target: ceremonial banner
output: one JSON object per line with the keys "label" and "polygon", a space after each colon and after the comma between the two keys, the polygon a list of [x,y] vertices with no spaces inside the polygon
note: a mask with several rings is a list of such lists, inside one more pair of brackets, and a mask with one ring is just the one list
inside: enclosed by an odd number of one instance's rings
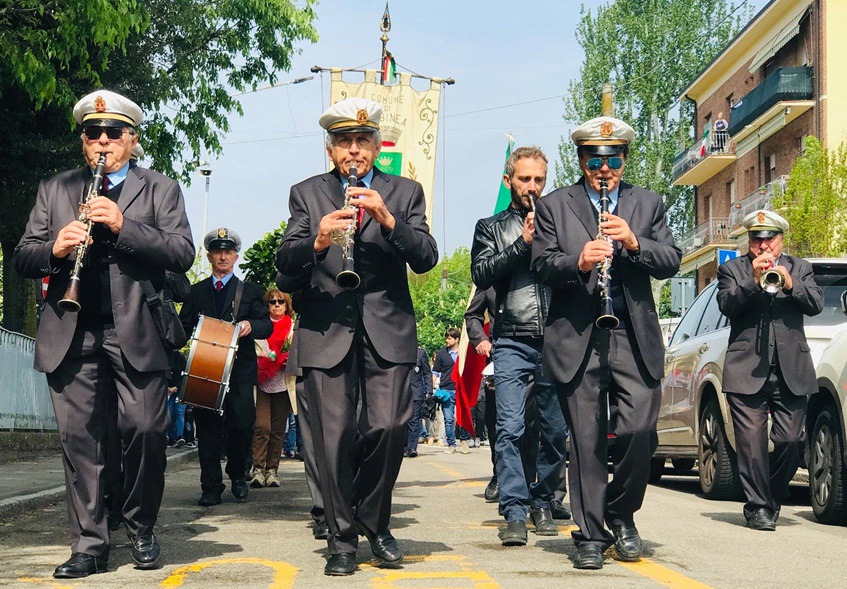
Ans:
{"label": "ceremonial banner", "polygon": [[332,68],[331,73],[331,93],[330,100],[332,104],[350,97],[366,98],[382,104],[383,111],[379,127],[383,146],[375,164],[381,171],[402,176],[418,181],[423,187],[426,200],[427,219],[432,230],[432,211],[438,126],[438,111],[440,103],[441,79],[431,79],[429,89],[421,92],[411,87],[411,74],[403,73],[399,74],[400,82],[396,85],[380,85],[377,81],[377,70],[366,70],[364,82],[352,83],[342,80],[342,69]]}

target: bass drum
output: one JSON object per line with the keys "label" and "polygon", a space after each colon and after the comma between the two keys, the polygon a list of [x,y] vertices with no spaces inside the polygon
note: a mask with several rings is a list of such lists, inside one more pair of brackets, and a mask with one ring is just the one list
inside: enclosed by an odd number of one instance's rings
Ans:
{"label": "bass drum", "polygon": [[229,381],[238,343],[238,339],[241,329],[240,325],[201,315],[191,337],[186,370],[183,374],[183,379],[178,402],[202,408],[214,410],[219,414],[223,414],[223,403],[229,388]]}

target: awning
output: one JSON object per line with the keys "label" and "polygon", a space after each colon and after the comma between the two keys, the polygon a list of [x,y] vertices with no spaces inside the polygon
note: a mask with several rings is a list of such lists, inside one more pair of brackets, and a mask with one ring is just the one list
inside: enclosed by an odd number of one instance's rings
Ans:
{"label": "awning", "polygon": [[782,28],[757,54],[749,66],[749,72],[754,73],[770,59],[786,44],[794,37],[799,34],[800,28],[800,22],[807,11],[803,11]]}

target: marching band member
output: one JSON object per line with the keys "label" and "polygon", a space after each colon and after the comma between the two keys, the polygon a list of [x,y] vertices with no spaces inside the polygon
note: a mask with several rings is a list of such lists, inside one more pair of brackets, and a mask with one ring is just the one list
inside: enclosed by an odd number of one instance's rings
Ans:
{"label": "marching band member", "polygon": [[[603,565],[603,553],[612,543],[621,560],[640,560],[643,546],[632,516],[641,506],[648,481],[650,459],[657,444],[656,426],[660,401],[660,380],[663,375],[663,343],[649,278],[669,278],[678,272],[681,256],[665,220],[665,208],[658,194],[621,182],[629,146],[635,137],[632,127],[613,117],[599,117],[585,122],[572,132],[583,176],[576,184],[554,191],[538,202],[532,266],[542,281],[554,289],[545,334],[544,355],[544,372],[556,382],[559,398],[571,432],[569,467],[572,512],[579,529],[571,534],[579,550],[573,566],[582,569],[600,569]],[[597,265],[607,259],[612,261],[608,291],[619,326],[611,330],[594,326],[600,307]],[[612,205],[604,219],[599,219],[601,180],[606,182]],[[614,431],[617,438],[612,455],[613,479],[609,484],[607,468],[607,432]],[[598,225],[607,239],[598,236]],[[612,423],[607,422],[611,405]]]}

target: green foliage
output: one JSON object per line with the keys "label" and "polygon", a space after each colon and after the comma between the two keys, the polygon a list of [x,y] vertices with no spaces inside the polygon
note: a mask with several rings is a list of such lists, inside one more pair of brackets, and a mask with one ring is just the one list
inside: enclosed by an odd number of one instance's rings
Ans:
{"label": "green foliage", "polygon": [[[742,18],[735,15],[737,9],[728,0],[614,0],[593,12],[583,7],[576,35],[585,55],[579,78],[570,82],[565,102],[564,119],[575,125],[601,114],[602,83],[613,82],[615,91],[615,116],[629,123],[636,131],[636,141],[630,149],[624,178],[627,182],[644,187],[664,196],[675,232],[682,234],[693,221],[693,190],[689,187],[672,187],[672,165],[681,135],[680,127],[689,128],[691,114],[693,110],[686,102],[680,115],[677,103],[681,90],[698,75],[740,29]],[[570,184],[581,176],[574,146],[569,137],[563,137],[559,147],[559,157],[555,165],[557,186]]]}
{"label": "green foliage", "polygon": [[[459,247],[439,265],[428,273],[421,275],[410,274],[409,283],[417,320],[418,342],[430,355],[445,345],[444,338],[445,331],[449,327],[461,328],[469,297],[472,282],[470,272],[470,250],[465,247]],[[442,290],[442,277],[445,266],[447,271],[446,289]]]}
{"label": "green foliage", "polygon": [[245,272],[245,280],[267,288],[274,285],[277,271],[275,265],[275,257],[282,240],[287,224],[284,220],[277,229],[266,234],[248,249],[244,252],[240,266]]}
{"label": "green foliage", "polygon": [[806,140],[806,150],[803,156],[797,159],[793,166],[783,195],[774,198],[772,207],[788,220],[790,228],[785,237],[785,249],[793,255],[803,257],[842,257],[847,251],[847,234],[844,230],[844,221],[847,217],[847,144],[842,143],[834,150],[825,149],[817,138],[809,136]]}

